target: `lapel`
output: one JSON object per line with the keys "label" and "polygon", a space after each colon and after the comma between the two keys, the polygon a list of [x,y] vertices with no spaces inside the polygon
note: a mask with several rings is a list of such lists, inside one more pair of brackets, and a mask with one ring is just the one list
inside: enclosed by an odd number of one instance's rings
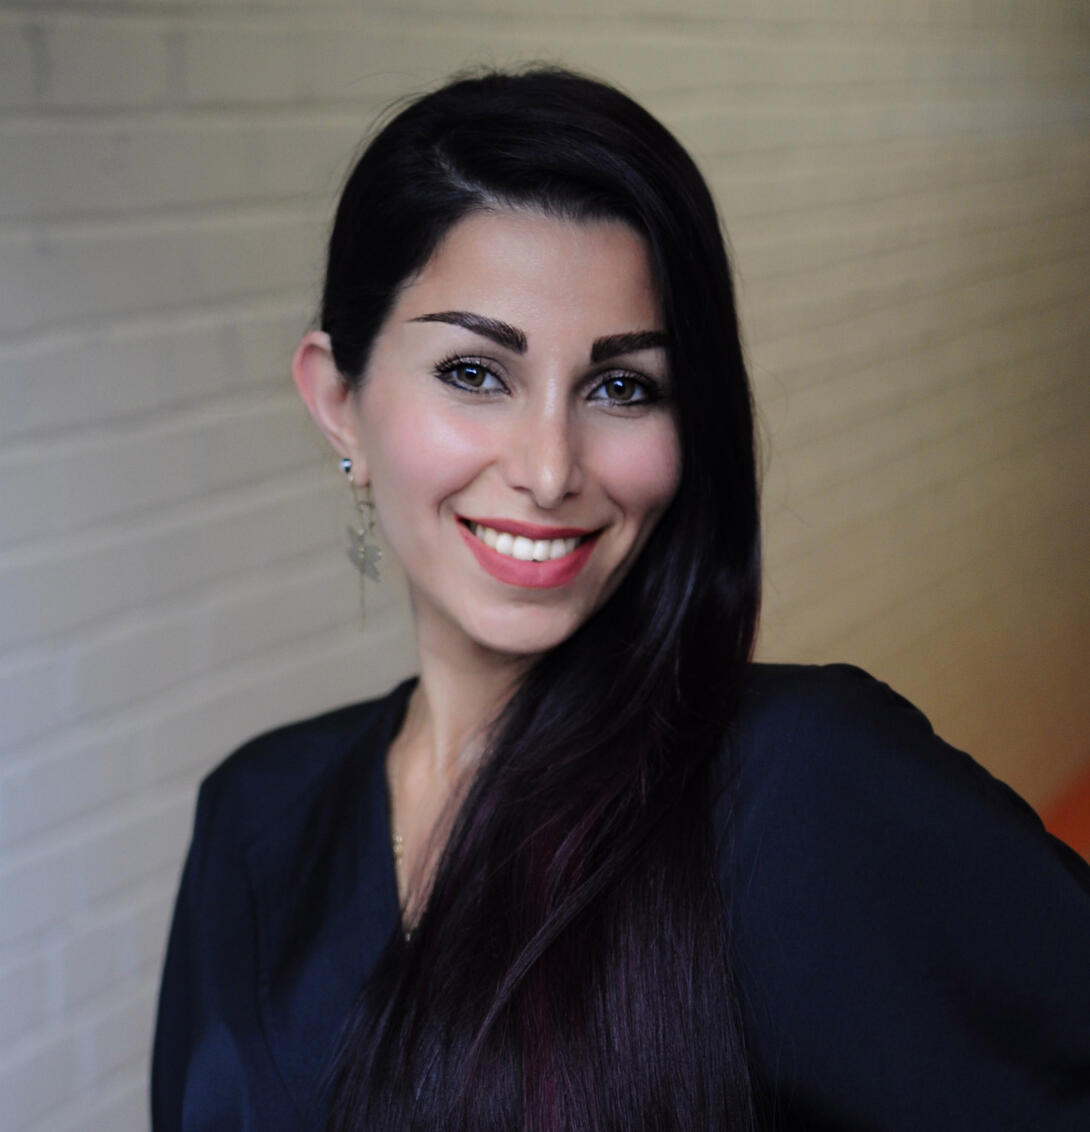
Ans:
{"label": "lapel", "polygon": [[287,1089],[305,1120],[323,1108],[318,1097],[344,1022],[398,922],[398,902],[390,845],[384,756],[402,716],[411,684],[405,683],[379,702],[349,745],[333,774],[327,776],[280,821],[250,843],[246,856],[255,903],[258,992],[261,1017],[269,1052]]}

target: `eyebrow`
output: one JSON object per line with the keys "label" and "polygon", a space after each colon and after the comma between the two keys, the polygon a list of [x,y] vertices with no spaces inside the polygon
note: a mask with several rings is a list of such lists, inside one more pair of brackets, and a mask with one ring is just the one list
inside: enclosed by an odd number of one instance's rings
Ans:
{"label": "eyebrow", "polygon": [[638,331],[607,336],[596,339],[591,347],[591,362],[595,363],[628,353],[651,348],[665,348],[667,344],[667,335],[660,331]]}
{"label": "eyebrow", "polygon": [[501,321],[467,311],[443,311],[420,316],[409,321],[416,322],[439,322],[460,326],[470,331],[490,339],[500,345],[520,354],[524,354],[527,349],[527,340],[525,334],[518,329]]}
{"label": "eyebrow", "polygon": [[[525,354],[528,348],[527,337],[523,331],[507,323],[472,312],[451,310],[427,314],[408,320],[414,322],[436,322],[456,325],[487,338],[519,354]],[[653,348],[664,348],[667,344],[667,335],[660,331],[635,331],[600,337],[593,342],[590,354],[590,363],[597,363],[626,353]]]}

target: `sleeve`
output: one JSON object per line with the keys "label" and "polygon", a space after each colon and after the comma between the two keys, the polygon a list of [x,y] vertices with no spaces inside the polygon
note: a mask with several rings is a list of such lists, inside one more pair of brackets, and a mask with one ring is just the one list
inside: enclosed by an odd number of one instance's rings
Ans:
{"label": "sleeve", "polygon": [[298,1126],[268,1052],[261,1015],[256,923],[249,877],[243,864],[239,833],[244,805],[225,766],[205,780],[199,793],[192,840],[182,875],[163,970],[153,1050],[151,1082],[151,1110],[153,1132],[197,1132],[225,1128],[254,1132]]}
{"label": "sleeve", "polygon": [[1029,806],[975,763],[937,738],[924,717],[904,700],[857,669],[833,668],[765,690],[746,739],[734,870],[736,933],[746,1009],[759,1075],[767,1086],[778,1129],[1090,1130],[1090,871],[1078,857],[1048,835]]}
{"label": "sleeve", "polygon": [[180,1132],[188,1064],[197,1038],[198,1024],[196,1006],[199,990],[199,976],[195,970],[196,952],[194,933],[197,901],[208,843],[211,805],[206,787],[199,793],[193,834],[177,894],[160,987],[157,1019],[153,1044],[151,1090],[152,1127],[158,1132]]}

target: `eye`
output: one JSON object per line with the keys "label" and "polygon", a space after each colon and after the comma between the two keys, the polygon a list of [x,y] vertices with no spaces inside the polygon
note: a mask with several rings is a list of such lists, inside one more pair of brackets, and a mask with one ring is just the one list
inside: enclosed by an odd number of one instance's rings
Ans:
{"label": "eye", "polygon": [[619,406],[639,404],[658,400],[658,391],[649,381],[627,374],[615,374],[605,377],[592,391],[589,399]]}
{"label": "eye", "polygon": [[436,368],[435,375],[443,382],[455,388],[476,393],[485,393],[502,392],[506,388],[500,378],[484,363],[473,359],[452,358],[440,363]]}

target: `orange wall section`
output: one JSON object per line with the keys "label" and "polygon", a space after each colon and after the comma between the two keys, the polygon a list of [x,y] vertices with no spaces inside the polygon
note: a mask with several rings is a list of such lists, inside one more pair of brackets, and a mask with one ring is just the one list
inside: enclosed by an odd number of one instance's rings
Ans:
{"label": "orange wall section", "polygon": [[1081,774],[1073,780],[1067,788],[1041,810],[1042,819],[1049,831],[1072,847],[1090,861],[1090,763]]}

